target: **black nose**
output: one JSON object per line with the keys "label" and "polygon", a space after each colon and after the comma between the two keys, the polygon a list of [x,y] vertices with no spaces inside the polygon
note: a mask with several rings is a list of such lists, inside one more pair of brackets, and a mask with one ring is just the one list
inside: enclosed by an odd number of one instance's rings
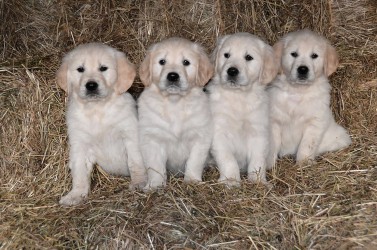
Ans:
{"label": "black nose", "polygon": [[233,77],[238,75],[239,74],[239,70],[238,69],[234,67],[230,67],[227,71],[227,73],[228,75]]}
{"label": "black nose", "polygon": [[178,81],[179,79],[179,74],[175,72],[170,72],[169,74],[168,72],[167,78],[169,81],[174,82]]}
{"label": "black nose", "polygon": [[299,66],[297,69],[298,74],[301,75],[307,75],[309,71],[308,67],[306,66]]}
{"label": "black nose", "polygon": [[96,91],[98,88],[98,83],[94,81],[88,81],[85,86],[88,91],[91,92]]}

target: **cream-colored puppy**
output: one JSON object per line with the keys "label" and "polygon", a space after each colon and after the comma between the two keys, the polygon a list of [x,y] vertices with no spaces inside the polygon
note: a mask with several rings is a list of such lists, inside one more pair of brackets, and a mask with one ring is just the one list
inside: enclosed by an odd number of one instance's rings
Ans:
{"label": "cream-colored puppy", "polygon": [[268,90],[270,99],[271,131],[271,152],[269,158],[269,168],[274,165],[277,157],[292,154],[296,156],[296,162],[300,163],[314,160],[319,154],[340,149],[350,145],[351,140],[346,130],[335,122],[330,107],[330,86],[328,78],[336,69],[338,65],[338,57],[336,51],[325,38],[320,36],[309,30],[303,30],[289,33],[273,46],[281,66],[281,73],[274,81]]}
{"label": "cream-colored puppy", "polygon": [[211,151],[217,163],[220,174],[219,181],[223,182],[228,185],[238,185],[240,181],[240,172],[247,172],[249,180],[253,182],[260,181],[266,184],[266,160],[268,155],[269,139],[269,126],[268,103],[266,85],[276,76],[278,69],[274,60],[273,49],[259,38],[248,33],[237,33],[231,35],[227,35],[219,39],[215,50],[213,54],[215,62],[215,75],[208,88],[210,95],[210,104],[213,117],[214,129],[214,136]]}
{"label": "cream-colored puppy", "polygon": [[140,67],[140,77],[146,88],[138,100],[139,112],[140,144],[145,166],[148,174],[148,183],[145,190],[157,188],[166,184],[167,174],[167,169],[174,174],[184,174],[184,180],[198,182],[202,180],[202,175],[212,138],[211,128],[212,120],[207,97],[202,88],[212,76],[213,68],[203,48],[197,44],[182,38],[170,38],[151,46],[147,52],[146,56]]}
{"label": "cream-colored puppy", "polygon": [[90,190],[90,177],[94,164],[98,164],[108,173],[127,176],[131,175],[131,185],[143,185],[146,181],[146,174],[138,144],[138,138],[137,115],[135,102],[130,94],[124,93],[131,86],[136,73],[134,66],[129,62],[124,54],[106,45],[98,43],[89,43],[77,47],[66,55],[57,73],[57,84],[68,93],[68,101],[66,118],[70,148],[69,158],[69,166],[71,170],[73,181],[72,190],[59,201],[61,205],[76,205],[83,201],[87,196]]}

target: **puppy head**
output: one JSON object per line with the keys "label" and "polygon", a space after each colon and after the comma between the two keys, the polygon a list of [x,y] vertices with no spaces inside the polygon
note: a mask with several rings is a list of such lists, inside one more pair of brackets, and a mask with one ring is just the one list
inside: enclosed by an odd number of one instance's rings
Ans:
{"label": "puppy head", "polygon": [[312,84],[317,79],[322,76],[327,77],[334,73],[339,63],[336,51],[325,38],[318,35],[311,31],[305,29],[295,32],[289,33],[274,45],[274,50],[277,58],[281,65],[281,71],[286,76],[290,83],[295,84]]}
{"label": "puppy head", "polygon": [[170,38],[158,43],[152,45],[147,52],[146,56],[140,67],[140,71],[139,71],[141,80],[146,87],[150,86],[152,84],[156,84],[160,91],[169,95],[184,95],[190,91],[192,87],[201,87],[205,85],[213,75],[213,67],[209,60],[209,59],[203,48],[198,44],[182,38]]}
{"label": "puppy head", "polygon": [[276,76],[278,69],[275,62],[272,47],[268,45],[259,38],[248,33],[236,33],[236,34],[224,36],[218,40],[216,48],[212,55],[215,62],[215,77],[218,78],[219,82],[225,86],[231,88],[246,88],[254,83],[267,84]]}
{"label": "puppy head", "polygon": [[60,87],[67,92],[70,97],[78,98],[84,101],[92,101],[104,99],[114,94],[120,94],[126,91],[132,85],[136,72],[134,65],[130,63],[123,53],[106,45],[98,43],[82,44],[70,52],[63,58],[63,62],[57,72],[57,82]]}

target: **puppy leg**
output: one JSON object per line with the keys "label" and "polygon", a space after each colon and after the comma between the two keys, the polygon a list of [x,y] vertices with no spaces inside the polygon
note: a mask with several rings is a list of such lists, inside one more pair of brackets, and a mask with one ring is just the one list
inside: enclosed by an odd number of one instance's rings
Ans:
{"label": "puppy leg", "polygon": [[344,128],[339,125],[334,121],[326,131],[320,144],[318,151],[319,154],[326,153],[324,152],[336,151],[346,147],[350,145],[351,143],[351,139],[348,133]]}
{"label": "puppy leg", "polygon": [[142,145],[142,154],[144,161],[144,165],[146,169],[148,177],[147,185],[143,188],[146,191],[152,190],[162,186],[165,186],[167,178],[166,167],[167,157],[165,148],[163,148],[164,146],[154,142],[150,142],[150,143]]}
{"label": "puppy leg", "polygon": [[325,126],[322,125],[324,124],[310,124],[305,130],[301,139],[296,155],[296,161],[298,164],[302,164],[307,161],[311,164],[313,164],[316,156],[317,156],[317,151],[325,130]]}
{"label": "puppy leg", "polygon": [[261,182],[265,184],[267,184],[266,175],[266,161],[268,150],[268,138],[258,137],[254,137],[252,140],[250,147],[250,159],[248,167],[248,180],[251,182]]}
{"label": "puppy leg", "polygon": [[146,170],[144,166],[143,159],[140,150],[137,137],[136,135],[135,138],[129,139],[126,142],[126,148],[128,155],[128,165],[131,179],[130,188],[131,189],[139,188],[143,188],[146,184],[147,180],[147,175]]}
{"label": "puppy leg", "polygon": [[240,185],[241,178],[240,177],[240,169],[237,161],[230,149],[226,146],[228,142],[225,140],[214,140],[212,153],[217,163],[219,169],[220,175],[219,181],[229,186],[236,186]]}
{"label": "puppy leg", "polygon": [[84,150],[77,149],[76,147],[72,146],[70,150],[70,157],[69,168],[70,166],[73,181],[72,182],[72,190],[66,195],[61,198],[59,203],[64,206],[71,206],[79,204],[86,199],[89,193],[90,189],[90,177],[93,167],[93,163],[87,155],[83,154]]}
{"label": "puppy leg", "polygon": [[209,146],[203,145],[201,141],[199,143],[195,144],[192,148],[188,159],[186,163],[186,166],[184,180],[186,182],[201,182],[202,180],[202,174],[205,166],[205,162],[206,162],[209,150]]}
{"label": "puppy leg", "polygon": [[268,170],[272,169],[275,165],[281,146],[281,130],[279,125],[275,123],[274,123],[272,124],[271,125],[270,136],[269,151],[267,159],[266,167]]}

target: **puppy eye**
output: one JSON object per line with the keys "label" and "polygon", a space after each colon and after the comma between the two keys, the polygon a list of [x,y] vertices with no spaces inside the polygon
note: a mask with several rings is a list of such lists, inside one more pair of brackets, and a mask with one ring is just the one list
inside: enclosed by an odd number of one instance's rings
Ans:
{"label": "puppy eye", "polygon": [[316,59],[318,56],[319,55],[315,53],[314,52],[311,56],[312,59]]}
{"label": "puppy eye", "polygon": [[250,61],[253,60],[253,57],[249,55],[246,55],[245,58],[246,61]]}
{"label": "puppy eye", "polygon": [[183,60],[183,65],[186,66],[190,65],[190,62],[187,60]]}
{"label": "puppy eye", "polygon": [[160,66],[161,65],[165,65],[166,64],[166,60],[162,59],[159,61]]}
{"label": "puppy eye", "polygon": [[83,73],[85,71],[84,67],[81,66],[77,68],[77,71],[81,73]]}
{"label": "puppy eye", "polygon": [[102,72],[103,72],[107,70],[109,68],[105,66],[102,66],[98,69]]}
{"label": "puppy eye", "polygon": [[298,57],[298,53],[297,52],[293,52],[292,51],[291,56],[295,58]]}
{"label": "puppy eye", "polygon": [[230,56],[230,54],[228,53],[224,53],[224,57],[227,58],[231,57]]}

